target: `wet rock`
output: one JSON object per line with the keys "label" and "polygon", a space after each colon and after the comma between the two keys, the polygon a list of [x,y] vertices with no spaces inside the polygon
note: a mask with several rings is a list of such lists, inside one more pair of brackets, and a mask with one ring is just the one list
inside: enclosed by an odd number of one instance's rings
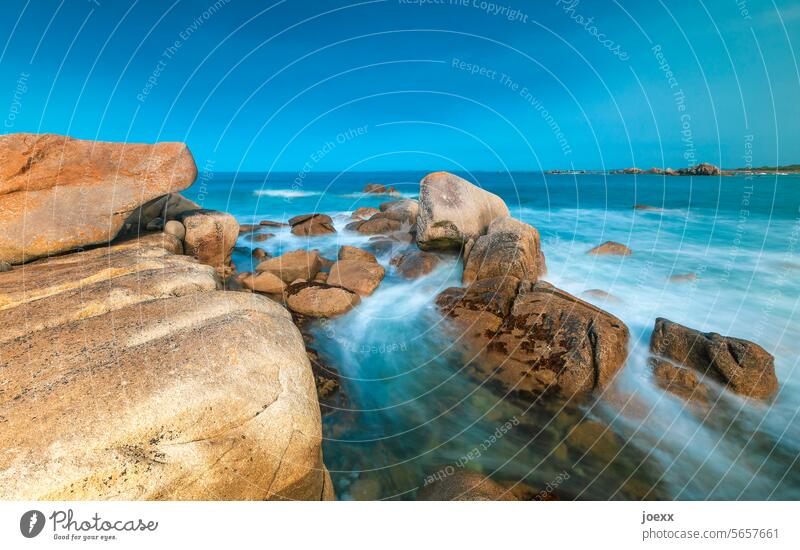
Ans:
{"label": "wet rock", "polygon": [[616,303],[614,304],[622,303],[622,300],[616,296],[600,289],[590,289],[583,292],[582,296],[593,298],[604,301],[610,303]]}
{"label": "wet rock", "polygon": [[778,384],[774,367],[774,357],[760,346],[747,340],[731,337],[722,336],[716,333],[704,333],[659,317],[656,321],[650,343],[650,350],[653,354],[697,370],[716,379],[733,391],[748,397],[759,399],[769,398],[777,392]]}
{"label": "wet rock", "polygon": [[314,250],[298,250],[285,253],[279,256],[271,258],[258,264],[256,268],[257,272],[268,272],[277,276],[286,283],[290,283],[295,280],[300,278],[311,280],[319,272],[322,267],[318,251]]}
{"label": "wet rock", "polygon": [[698,279],[697,273],[684,273],[682,274],[676,274],[669,277],[668,280],[671,282],[679,282],[694,281]]}
{"label": "wet rock", "polygon": [[419,209],[419,201],[411,199],[406,199],[402,200],[386,202],[380,205],[380,213],[376,215],[379,218],[391,219],[410,226],[415,224]]}
{"label": "wet rock", "polygon": [[[358,225],[354,229],[360,233],[370,235],[379,234],[386,234],[401,230],[402,226],[401,222],[384,218],[377,218],[378,214],[366,221],[358,222]],[[349,227],[354,224],[349,224],[348,227]]]}
{"label": "wet rock", "polygon": [[507,216],[496,217],[489,225],[486,234],[478,237],[465,253],[465,259],[462,282],[467,285],[477,280],[501,276],[511,276],[521,280],[535,281],[546,272],[546,264],[540,245],[539,233],[534,227]]}
{"label": "wet rock", "polygon": [[299,236],[311,236],[335,233],[336,231],[333,225],[333,221],[329,216],[322,214],[307,214],[294,217],[288,220],[292,233]]}
{"label": "wet rock", "polygon": [[705,403],[708,401],[708,388],[701,383],[695,372],[687,368],[675,365],[666,360],[655,358],[651,358],[650,363],[653,368],[653,374],[657,384],[664,389],[684,399],[690,400],[694,400]]}
{"label": "wet rock", "polygon": [[269,227],[286,227],[290,225],[287,223],[280,222],[269,220],[261,220],[258,225]]}
{"label": "wet rock", "polygon": [[239,231],[238,223],[232,215],[223,212],[202,209],[189,211],[182,213],[179,220],[185,227],[184,252],[188,255],[192,256],[202,263],[214,267],[219,270],[223,270],[230,265],[232,252],[237,240]]}
{"label": "wet rock", "polygon": [[363,188],[363,193],[368,194],[384,194],[397,195],[399,194],[394,187],[388,187],[384,185],[380,184],[373,183],[369,183]]}
{"label": "wet rock", "polygon": [[370,218],[381,211],[376,208],[372,207],[359,207],[352,213],[351,218],[355,220],[366,220]]}
{"label": "wet rock", "polygon": [[439,257],[432,253],[416,250],[410,250],[392,258],[391,263],[404,278],[409,279],[414,279],[427,274],[433,271],[440,261]]}
{"label": "wet rock", "polygon": [[478,187],[455,175],[445,172],[436,172],[426,176],[420,183],[419,210],[416,223],[416,238],[418,246],[424,250],[459,250],[470,239],[476,239],[485,232],[491,221],[500,216],[509,216],[509,210],[501,198]]}
{"label": "wet rock", "polygon": [[359,295],[347,289],[318,282],[312,281],[288,287],[286,294],[286,301],[288,308],[297,313],[311,317],[334,317],[345,313],[360,303]]}
{"label": "wet rock", "polygon": [[248,236],[248,240],[252,242],[263,242],[272,238],[275,237],[275,233],[254,233]]}
{"label": "wet rock", "polygon": [[196,177],[197,171],[191,154],[184,143],[135,144],[86,141],[50,134],[17,133],[0,136],[0,259],[15,264],[92,245],[107,243],[117,237],[134,211],[143,204],[158,197],[190,187]]}
{"label": "wet rock", "polygon": [[261,226],[257,224],[240,224],[239,231],[240,234],[250,233],[261,229]]}
{"label": "wet rock", "polygon": [[363,249],[351,246],[344,245],[339,248],[338,255],[338,260],[356,260],[377,263],[377,260],[373,254]]}
{"label": "wet rock", "polygon": [[374,261],[352,260],[339,260],[332,266],[326,282],[329,284],[341,286],[363,296],[371,295],[380,284],[385,274],[385,270],[381,265]]}
{"label": "wet rock", "polygon": [[637,204],[632,207],[636,210],[642,211],[653,212],[663,212],[663,209],[661,208],[656,207],[644,204]]}
{"label": "wet rock", "polygon": [[451,475],[446,473],[450,471],[446,467],[440,470],[445,474],[423,485],[418,492],[418,499],[425,501],[513,501],[517,500],[513,492],[487,477],[476,472],[464,469],[456,469]]}
{"label": "wet rock", "polygon": [[261,273],[251,274],[241,279],[240,282],[244,287],[257,292],[272,294],[281,294],[286,287],[286,283],[277,276],[269,272],[259,272]]}
{"label": "wet rock", "polygon": [[623,244],[611,241],[608,241],[593,248],[587,252],[587,254],[596,255],[607,255],[628,256],[632,254],[632,250]]}
{"label": "wet rock", "polygon": [[557,393],[568,399],[604,387],[623,366],[627,356],[628,330],[624,323],[610,314],[542,281],[536,283],[522,282],[512,277],[479,280],[468,288],[450,288],[439,294],[436,302],[443,314],[453,319],[460,330],[459,339],[469,347],[469,356],[477,355],[471,366],[480,378],[489,378],[505,394],[510,392],[530,401],[544,393]]}
{"label": "wet rock", "polygon": [[254,249],[253,249],[251,254],[254,259],[259,260],[264,260],[268,258],[269,254],[262,248],[256,248]]}

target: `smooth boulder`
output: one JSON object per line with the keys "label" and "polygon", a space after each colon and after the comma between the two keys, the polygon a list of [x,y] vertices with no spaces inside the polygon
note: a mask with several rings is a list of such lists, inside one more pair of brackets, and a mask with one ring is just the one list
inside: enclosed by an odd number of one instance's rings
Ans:
{"label": "smooth boulder", "polygon": [[299,314],[311,317],[334,317],[346,313],[360,303],[360,298],[358,294],[342,287],[334,286],[322,282],[311,281],[289,286],[286,292],[286,303],[289,309]]}
{"label": "smooth boulder", "polygon": [[632,250],[625,245],[612,241],[607,241],[587,251],[587,254],[594,255],[607,255],[628,256],[633,254]]}
{"label": "smooth boulder", "polygon": [[356,259],[346,259],[340,260],[333,264],[326,280],[327,284],[337,285],[353,291],[362,296],[367,296],[372,294],[380,284],[385,274],[385,270],[381,265],[374,261],[367,261]]}
{"label": "smooth boulder", "polygon": [[262,272],[260,273],[250,274],[242,278],[240,282],[246,288],[258,292],[270,294],[279,294],[283,292],[286,287],[286,283],[279,278],[278,276],[268,272]]}
{"label": "smooth boulder", "polygon": [[292,234],[300,236],[312,236],[336,233],[332,219],[328,216],[324,214],[308,214],[296,216],[288,220],[288,223],[291,227]]}
{"label": "smooth boulder", "polygon": [[480,188],[457,176],[446,172],[436,172],[426,176],[420,183],[419,207],[416,223],[416,240],[419,247],[424,250],[458,250],[470,239],[475,239],[484,234],[491,221],[500,216],[509,216],[509,210],[501,198]]}
{"label": "smooth boulder", "polygon": [[342,245],[339,249],[337,256],[338,260],[357,260],[375,263],[377,263],[377,260],[374,255],[367,251],[360,248],[346,245]]}
{"label": "smooth boulder", "polygon": [[774,366],[774,357],[757,344],[747,340],[725,336],[715,333],[704,333],[662,318],[657,318],[650,342],[650,350],[654,355],[665,358],[710,376],[726,386],[731,390],[742,395],[757,399],[765,399],[774,395],[779,387]]}
{"label": "smooth boulder", "polygon": [[134,211],[141,205],[158,197],[187,188],[194,182],[198,171],[187,145],[180,143],[136,144],[88,141],[50,134],[35,134],[23,133],[0,135],[0,260],[15,264],[79,248],[108,242],[117,237]]}
{"label": "smooth boulder", "polygon": [[466,285],[478,280],[502,276],[512,276],[518,279],[534,281],[547,272],[544,256],[541,250],[539,233],[534,227],[508,216],[495,218],[489,225],[486,234],[478,237],[465,253],[465,257],[462,283]]}
{"label": "smooth boulder", "polygon": [[319,272],[322,267],[322,263],[318,251],[314,250],[295,250],[266,260],[258,264],[256,268],[257,272],[268,272],[275,275],[288,284],[300,278],[310,280]]}
{"label": "smooth boulder", "polygon": [[184,252],[202,263],[223,271],[231,262],[231,257],[239,232],[239,224],[233,216],[227,213],[218,211],[202,209],[183,212],[178,218],[185,228],[184,247]]}
{"label": "smooth boulder", "polygon": [[392,258],[391,263],[404,278],[409,279],[414,279],[426,275],[434,270],[439,263],[440,259],[436,254],[417,250],[410,250]]}

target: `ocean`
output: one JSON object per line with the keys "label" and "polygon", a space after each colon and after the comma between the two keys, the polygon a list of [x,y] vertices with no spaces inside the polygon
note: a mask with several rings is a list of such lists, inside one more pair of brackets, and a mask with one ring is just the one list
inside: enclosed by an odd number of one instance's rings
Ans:
{"label": "ocean", "polygon": [[[524,484],[544,496],[565,499],[708,499],[729,500],[800,499],[800,371],[800,248],[800,176],[679,177],[583,174],[485,173],[459,174],[505,199],[513,215],[539,229],[549,272],[544,279],[613,313],[627,324],[631,333],[628,363],[608,388],[577,406],[550,402],[533,407],[501,397],[465,369],[447,322],[437,311],[433,300],[445,287],[460,286],[461,264],[456,256],[445,257],[434,272],[413,282],[400,278],[389,264],[391,252],[378,257],[387,274],[379,289],[348,314],[316,324],[314,330],[319,356],[339,371],[346,404],[323,418],[324,457],[340,499],[413,499],[425,482],[465,467],[521,489]],[[310,238],[293,236],[284,228],[266,228],[277,236],[259,244],[240,237],[234,260],[240,272],[255,268],[248,250],[257,245],[273,255],[299,248],[315,248],[331,259],[340,245],[364,246],[370,238],[344,229],[353,210],[392,199],[360,193],[366,183],[393,185],[405,198],[416,198],[423,172],[302,173],[204,174],[184,195],[205,207],[232,212],[241,223],[286,219],[298,214],[318,212],[333,216],[337,234]],[[655,318],[664,317],[697,329],[753,340],[774,355],[780,392],[768,403],[744,399],[711,382],[710,404],[693,405],[656,386],[647,362],[649,340]],[[592,256],[585,251],[607,240],[619,241],[634,250],[629,257]],[[592,420],[599,442],[588,446],[574,428],[580,420]],[[582,294],[594,288],[612,296]],[[658,210],[633,209],[638,203]]]}

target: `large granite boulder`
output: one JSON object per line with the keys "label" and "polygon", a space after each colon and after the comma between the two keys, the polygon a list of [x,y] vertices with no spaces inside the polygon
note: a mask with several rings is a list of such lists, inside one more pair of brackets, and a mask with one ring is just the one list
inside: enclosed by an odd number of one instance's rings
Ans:
{"label": "large granite boulder", "polygon": [[141,205],[158,197],[189,187],[196,178],[197,170],[191,154],[184,143],[133,144],[87,141],[49,134],[7,134],[0,137],[0,260],[16,264],[42,257],[96,244],[107,243],[116,237],[134,211]]}
{"label": "large granite boulder", "polygon": [[510,393],[532,400],[542,394],[557,393],[566,398],[588,393],[606,385],[623,365],[627,356],[628,330],[623,322],[606,312],[542,281],[534,283],[506,276],[480,280],[466,288],[449,288],[437,296],[437,305],[444,314],[455,320],[459,338],[468,346],[468,356],[475,358],[471,365],[480,377],[491,379],[493,385],[498,386],[503,394]]}
{"label": "large granite boulder", "polygon": [[184,253],[192,256],[202,263],[211,266],[224,273],[231,262],[231,257],[239,232],[239,224],[233,216],[227,213],[211,210],[202,209],[186,211],[180,214],[179,220],[185,227],[184,246]]}
{"label": "large granite boulder", "polygon": [[733,391],[748,397],[759,399],[769,398],[778,391],[778,383],[774,366],[774,357],[760,346],[747,340],[725,336],[715,333],[703,333],[663,318],[657,318],[650,342],[650,352],[656,355],[694,369],[717,380]]}
{"label": "large granite boulder", "polygon": [[350,290],[362,296],[367,296],[372,294],[380,284],[385,274],[385,270],[381,265],[374,261],[368,261],[356,259],[343,259],[334,263],[326,280],[328,284],[340,286]]}
{"label": "large granite boulder", "polygon": [[310,281],[290,285],[286,292],[286,301],[288,308],[299,314],[311,317],[333,317],[346,313],[360,303],[359,294],[345,288],[315,281]]}
{"label": "large granite boulder", "polygon": [[0,335],[0,446],[0,500],[99,500],[114,499],[215,500],[320,499],[334,496],[321,454],[321,423],[314,382],[302,338],[286,309],[255,294],[216,291],[221,281],[213,268],[149,243],[127,243],[28,264],[0,276],[0,319],[9,329]]}
{"label": "large granite boulder", "polygon": [[509,210],[501,198],[478,187],[455,175],[445,172],[436,172],[426,176],[420,183],[419,209],[416,224],[416,240],[419,247],[424,250],[436,250],[459,249],[470,239],[476,239],[485,232],[491,221],[500,216],[509,216]]}
{"label": "large granite boulder", "polygon": [[522,280],[535,281],[547,271],[544,256],[541,250],[539,232],[533,227],[506,215],[495,219],[489,225],[486,234],[478,237],[470,247],[466,249],[462,282],[467,285],[477,280],[501,276],[512,276]]}

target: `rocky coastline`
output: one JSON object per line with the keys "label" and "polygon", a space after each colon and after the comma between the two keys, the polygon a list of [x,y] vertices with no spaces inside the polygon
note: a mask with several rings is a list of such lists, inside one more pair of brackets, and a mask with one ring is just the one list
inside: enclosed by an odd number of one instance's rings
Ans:
{"label": "rocky coastline", "polygon": [[[626,364],[630,335],[623,320],[545,281],[547,267],[538,229],[511,216],[503,199],[455,175],[437,171],[422,178],[418,200],[398,198],[395,188],[369,183],[363,193],[394,197],[376,208],[358,208],[344,230],[370,237],[365,247],[341,246],[333,259],[305,247],[273,256],[253,246],[254,272],[238,272],[230,260],[240,234],[253,243],[269,240],[281,222],[266,220],[243,227],[228,213],[204,209],[178,194],[193,183],[197,173],[191,154],[184,144],[137,145],[88,142],[54,135],[12,134],[0,138],[0,261],[9,267],[0,274],[0,317],[8,328],[1,337],[0,440],[8,451],[0,459],[0,497],[8,499],[281,499],[326,500],[336,498],[322,455],[322,415],[346,405],[337,369],[319,356],[310,327],[358,307],[379,288],[389,268],[410,280],[425,275],[446,255],[459,255],[463,264],[461,286],[443,289],[434,301],[446,324],[441,335],[461,343],[469,373],[503,397],[541,408],[553,402],[578,402],[607,388]],[[686,401],[704,400],[706,378],[748,399],[769,400],[778,389],[772,356],[754,342],[699,331],[658,318],[650,345],[653,381]],[[420,499],[538,500],[539,488],[509,487],[503,482],[464,472],[421,487]],[[290,233],[310,239],[338,231],[328,213],[313,212],[288,219]],[[635,252],[622,243],[605,242],[586,253],[627,257]],[[567,443],[584,446],[583,430],[603,439],[587,420]],[[696,167],[681,175],[716,175],[709,169]],[[386,267],[375,258],[378,252],[392,256]]]}

